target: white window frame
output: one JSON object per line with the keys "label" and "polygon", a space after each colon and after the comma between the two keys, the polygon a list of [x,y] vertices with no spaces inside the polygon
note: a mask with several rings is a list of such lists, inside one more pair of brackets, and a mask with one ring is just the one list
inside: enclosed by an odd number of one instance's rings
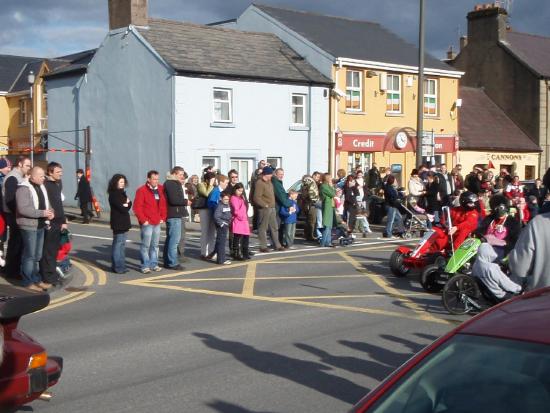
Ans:
{"label": "white window frame", "polygon": [[[402,82],[401,75],[397,74],[387,74],[387,79],[386,102],[386,113],[395,114],[399,114],[403,113],[402,100]],[[398,98],[399,110],[393,110],[393,104],[395,99],[391,98],[392,105],[392,109],[388,111],[388,102],[390,99],[390,94],[393,95],[397,94]],[[399,89],[393,89],[394,85],[393,78],[397,78],[399,82]]]}
{"label": "white window frame", "polygon": [[[438,79],[429,78],[424,80],[424,96],[423,113],[425,117],[438,117]],[[426,110],[427,109],[426,100],[431,98],[435,100],[435,113],[427,113]],[[430,87],[426,87],[431,83],[429,82],[433,82],[434,86],[434,94],[427,93]]]}
{"label": "white window frame", "polygon": [[[363,72],[356,70],[346,70],[346,111],[357,112],[363,112],[363,96],[362,92],[363,80],[362,81],[363,76]],[[353,108],[352,106],[348,106],[348,102],[351,104],[353,101],[352,97],[354,92],[359,92],[359,108]],[[353,81],[354,76],[353,75],[354,73],[358,73],[359,85],[355,85]],[[348,73],[351,77],[351,85],[348,84]]]}
{"label": "white window frame", "polygon": [[19,126],[26,126],[28,123],[27,99],[20,99],[19,102]]}
{"label": "white window frame", "polygon": [[[307,125],[307,95],[302,93],[291,93],[291,126],[295,126],[304,127]],[[302,115],[303,122],[300,123],[295,121],[295,114],[294,112],[295,108],[302,108]],[[294,104],[294,97],[298,97],[302,98],[302,104],[300,105]]]}
{"label": "white window frame", "polygon": [[[201,160],[202,164],[201,170],[209,166],[212,166],[215,170],[220,171],[221,165],[221,158],[220,156],[210,155],[203,155]],[[213,163],[209,162],[207,164],[206,160],[209,159],[214,162]]]}
{"label": "white window frame", "polygon": [[[214,87],[212,94],[213,103],[212,110],[213,110],[212,114],[212,118],[214,123],[233,123],[233,103],[232,105],[233,90],[228,88],[222,88]],[[217,102],[222,104],[227,103],[229,107],[228,106],[228,111],[229,119],[216,119],[216,106]],[[229,95],[227,100],[217,99],[215,97],[216,92],[225,92]]]}

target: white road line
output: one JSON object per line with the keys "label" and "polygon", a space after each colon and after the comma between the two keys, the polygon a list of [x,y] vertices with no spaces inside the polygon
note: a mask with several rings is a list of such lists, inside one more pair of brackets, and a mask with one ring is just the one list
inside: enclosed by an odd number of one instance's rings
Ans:
{"label": "white road line", "polygon": [[[104,237],[94,236],[82,234],[71,233],[72,236],[80,237],[85,238],[97,239],[104,240],[112,241],[114,239],[111,237]],[[127,243],[131,243],[134,241],[130,240],[126,240]]]}

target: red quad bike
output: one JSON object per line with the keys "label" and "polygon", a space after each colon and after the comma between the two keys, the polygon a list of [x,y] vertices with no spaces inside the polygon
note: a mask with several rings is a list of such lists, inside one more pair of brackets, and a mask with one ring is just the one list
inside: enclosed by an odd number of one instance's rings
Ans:
{"label": "red quad bike", "polygon": [[435,227],[425,233],[417,246],[413,249],[406,246],[400,246],[392,253],[389,263],[391,273],[398,277],[403,277],[407,275],[411,269],[421,269],[434,263],[439,260],[446,261],[450,248],[449,237],[446,229]]}
{"label": "red quad bike", "polygon": [[63,363],[62,358],[48,356],[43,346],[22,331],[17,329],[19,320],[24,315],[43,309],[49,304],[50,298],[48,294],[30,292],[23,289],[11,286],[0,286],[0,322],[3,334],[3,359],[0,366],[0,412],[11,411],[36,399],[49,400],[52,396],[47,390],[58,382],[61,375]]}

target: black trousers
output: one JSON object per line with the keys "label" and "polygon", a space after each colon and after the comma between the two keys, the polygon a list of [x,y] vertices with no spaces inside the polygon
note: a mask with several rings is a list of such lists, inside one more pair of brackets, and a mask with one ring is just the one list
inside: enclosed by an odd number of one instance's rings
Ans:
{"label": "black trousers", "polygon": [[215,251],[217,255],[217,264],[223,264],[226,260],[226,249],[228,229],[228,225],[220,226],[216,225],[217,235],[216,233],[216,238]]}
{"label": "black trousers", "polygon": [[13,278],[19,278],[21,271],[21,260],[23,245],[20,231],[14,215],[6,212],[5,217],[9,230],[9,235],[6,256],[6,261],[5,272],[8,277]]}
{"label": "black trousers", "polygon": [[58,283],[58,276],[56,272],[56,259],[58,251],[60,247],[60,234],[61,228],[57,226],[53,226],[45,230],[42,257],[40,261],[40,272],[44,281],[48,283]]}
{"label": "black trousers", "polygon": [[93,214],[90,209],[91,203],[92,202],[81,202],[80,207],[81,211],[81,215],[83,216],[84,221],[89,221],[93,216]]}

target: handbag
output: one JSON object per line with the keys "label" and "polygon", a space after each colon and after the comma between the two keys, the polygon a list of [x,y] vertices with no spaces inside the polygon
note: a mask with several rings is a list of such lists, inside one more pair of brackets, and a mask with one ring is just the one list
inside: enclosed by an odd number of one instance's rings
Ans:
{"label": "handbag", "polygon": [[206,198],[202,197],[199,196],[194,199],[191,205],[191,208],[194,209],[204,209],[206,206]]}

